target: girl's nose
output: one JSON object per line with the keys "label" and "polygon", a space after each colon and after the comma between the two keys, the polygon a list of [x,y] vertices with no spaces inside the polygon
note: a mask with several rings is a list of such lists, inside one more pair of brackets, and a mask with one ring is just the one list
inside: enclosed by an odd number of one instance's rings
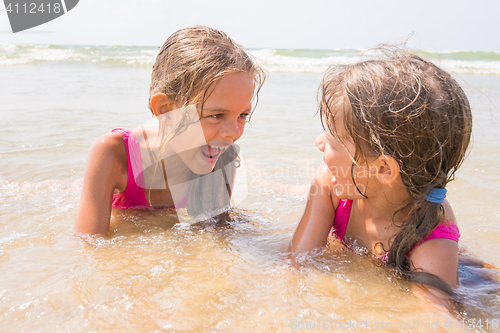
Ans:
{"label": "girl's nose", "polygon": [[324,152],[325,146],[325,133],[323,133],[315,139],[315,144],[320,151]]}
{"label": "girl's nose", "polygon": [[238,139],[242,134],[243,130],[238,122],[238,120],[228,120],[225,125],[224,128],[224,136],[229,137],[234,141]]}

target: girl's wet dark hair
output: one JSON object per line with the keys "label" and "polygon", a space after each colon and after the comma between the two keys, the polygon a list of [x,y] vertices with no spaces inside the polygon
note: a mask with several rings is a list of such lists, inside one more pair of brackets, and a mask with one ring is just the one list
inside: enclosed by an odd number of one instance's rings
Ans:
{"label": "girl's wet dark hair", "polygon": [[[410,197],[408,205],[395,214],[409,211],[405,219],[397,224],[401,229],[390,244],[389,263],[411,279],[434,286],[450,294],[452,290],[437,277],[426,273],[410,273],[409,252],[442,221],[446,219],[443,205],[425,200],[425,195],[433,188],[445,188],[463,161],[470,141],[472,128],[472,115],[468,99],[459,84],[444,70],[404,49],[396,48],[381,48],[383,59],[370,60],[351,65],[333,67],[328,70],[320,87],[320,116],[331,133],[335,133],[335,119],[343,114],[345,131],[355,145],[353,160],[357,163],[366,163],[368,159],[384,155],[391,156],[398,162],[403,183]],[[343,108],[344,113],[336,113]]]}

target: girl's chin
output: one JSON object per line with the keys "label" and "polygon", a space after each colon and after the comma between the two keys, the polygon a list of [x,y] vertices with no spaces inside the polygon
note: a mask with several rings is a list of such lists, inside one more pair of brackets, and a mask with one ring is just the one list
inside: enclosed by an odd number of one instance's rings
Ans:
{"label": "girl's chin", "polygon": [[340,199],[342,200],[351,199],[352,201],[353,197],[352,193],[350,190],[350,188],[347,188],[339,183],[338,185],[336,181],[334,182],[332,177],[333,190],[334,194]]}
{"label": "girl's chin", "polygon": [[198,168],[194,169],[194,168],[190,170],[195,174],[199,176],[202,176],[210,174],[213,170],[213,168],[207,169],[209,170]]}
{"label": "girl's chin", "polygon": [[338,186],[334,187],[334,188],[333,192],[338,199],[343,200],[356,200],[365,198],[361,195],[359,193],[355,188],[353,189],[349,188],[346,192],[346,188],[338,188]]}
{"label": "girl's chin", "polygon": [[208,174],[213,171],[214,168],[217,161],[217,159],[209,159],[209,161],[205,160],[207,159],[199,158],[201,159],[196,159],[196,161],[192,161],[191,165],[188,166],[190,170],[194,173],[198,175],[204,175]]}
{"label": "girl's chin", "polygon": [[212,172],[219,157],[219,156],[208,157],[203,154],[199,147],[194,154],[186,154],[183,156],[181,158],[184,164],[189,170],[195,174],[200,175],[205,175]]}

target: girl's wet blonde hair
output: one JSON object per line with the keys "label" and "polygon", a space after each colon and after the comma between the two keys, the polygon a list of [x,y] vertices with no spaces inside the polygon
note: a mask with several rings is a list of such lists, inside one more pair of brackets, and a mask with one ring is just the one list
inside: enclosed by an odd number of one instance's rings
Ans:
{"label": "girl's wet blonde hair", "polygon": [[[336,133],[335,122],[339,115],[338,110],[343,109],[345,131],[354,144],[353,168],[356,163],[366,163],[368,159],[384,155],[392,156],[399,165],[402,180],[411,200],[401,211],[410,210],[405,220],[398,224],[400,230],[391,243],[388,260],[407,276],[410,272],[409,252],[445,218],[443,204],[428,202],[424,197],[433,188],[444,189],[464,160],[472,133],[472,117],[470,105],[464,91],[452,76],[437,66],[401,48],[381,48],[383,59],[364,61],[353,65],[337,66],[328,70],[320,87],[320,114],[330,132]],[[451,289],[443,282],[436,282],[438,277],[411,273],[413,279],[422,279],[449,293]]]}
{"label": "girl's wet blonde hair", "polygon": [[[155,93],[164,93],[170,100],[178,105],[183,105],[187,112],[190,105],[196,105],[203,114],[203,106],[214,86],[226,75],[243,72],[252,76],[254,80],[254,108],[258,100],[258,93],[266,77],[265,71],[255,63],[243,47],[234,41],[223,32],[206,26],[195,26],[176,31],[166,40],[157,57],[153,68],[149,92],[149,101]],[[206,179],[194,176],[189,190],[188,209],[189,214],[195,215],[217,207],[229,205],[230,195],[229,184],[212,184]],[[235,148],[231,147],[219,157],[214,170],[222,169],[228,174],[224,177],[230,181],[234,177],[235,167],[238,166],[239,158]],[[180,124],[169,133],[161,138],[161,153],[172,138],[184,129],[189,123],[188,119],[183,119]],[[207,189],[213,189],[213,193],[207,195]],[[160,127],[160,133],[164,132]]]}
{"label": "girl's wet blonde hair", "polygon": [[235,42],[223,32],[206,26],[196,26],[179,30],[174,33],[166,40],[159,53],[154,64],[149,92],[150,99],[155,93],[164,93],[173,101],[184,105],[197,104],[203,105],[208,96],[209,87],[230,73],[246,72],[254,78],[256,97],[266,77],[264,70],[255,64],[243,47]]}

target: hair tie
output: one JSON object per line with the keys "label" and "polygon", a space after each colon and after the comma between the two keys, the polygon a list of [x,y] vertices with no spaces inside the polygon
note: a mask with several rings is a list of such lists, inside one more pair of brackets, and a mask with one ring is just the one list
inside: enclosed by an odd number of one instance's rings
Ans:
{"label": "hair tie", "polygon": [[447,190],[446,189],[436,188],[431,188],[425,196],[425,198],[428,202],[435,203],[442,203],[446,197]]}

